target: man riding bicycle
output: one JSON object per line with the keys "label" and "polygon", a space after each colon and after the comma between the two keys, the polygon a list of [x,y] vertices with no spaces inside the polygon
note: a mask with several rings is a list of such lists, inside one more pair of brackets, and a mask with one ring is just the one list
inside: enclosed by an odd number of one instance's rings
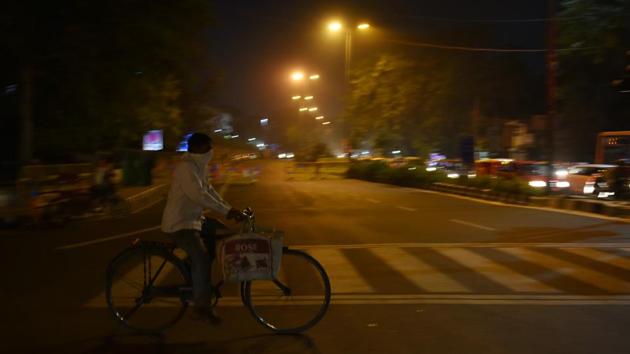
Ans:
{"label": "man riding bicycle", "polygon": [[[195,310],[195,319],[219,320],[211,305],[212,288],[210,282],[210,268],[214,253],[214,249],[208,250],[202,236],[202,232],[205,220],[203,213],[204,209],[209,209],[229,219],[242,220],[244,215],[225,201],[207,181],[207,168],[212,156],[212,140],[208,135],[200,133],[193,133],[188,140],[188,151],[182,158],[173,172],[171,185],[163,214],[161,230],[174,238],[178,247],[183,249],[191,260],[192,265],[193,303]],[[213,245],[214,239],[207,240]]]}

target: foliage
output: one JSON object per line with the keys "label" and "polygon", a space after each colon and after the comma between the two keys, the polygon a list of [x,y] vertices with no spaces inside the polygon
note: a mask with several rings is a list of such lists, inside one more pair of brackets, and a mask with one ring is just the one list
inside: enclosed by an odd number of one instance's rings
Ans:
{"label": "foliage", "polygon": [[446,183],[457,184],[477,189],[486,190],[490,190],[498,193],[514,195],[540,195],[544,193],[544,189],[538,189],[530,187],[526,181],[518,179],[513,179],[509,180],[487,176],[481,176],[474,178],[468,178],[463,176],[458,179],[449,179],[443,172],[439,171],[428,172],[421,169],[408,168],[408,166],[390,167],[385,161],[360,161],[352,163],[346,173],[346,177],[376,182],[412,187],[429,188],[434,184],[439,182]]}
{"label": "foliage", "polygon": [[568,146],[572,149],[565,154],[575,154],[578,160],[592,160],[596,132],[607,130],[630,130],[630,102],[626,95],[617,92],[611,85],[611,81],[622,78],[626,61],[624,53],[630,49],[630,22],[628,18],[630,11],[630,0],[564,0],[561,16],[571,20],[559,22],[559,35],[558,46],[574,50],[559,52],[559,65],[558,96],[561,115],[560,126],[566,136],[571,137]]}
{"label": "foliage", "polygon": [[96,6],[91,2],[62,0],[32,3],[11,1],[1,14],[0,47],[7,58],[13,58],[2,70],[33,73],[31,80],[24,80],[24,75],[15,76],[20,90],[32,89],[32,101],[21,103],[32,107],[36,148],[40,156],[56,151],[86,152],[117,147],[139,147],[144,129],[164,129],[167,146],[171,149],[180,137],[181,129],[194,123],[204,111],[211,85],[206,33],[211,21],[209,5],[205,0],[141,0],[135,1],[115,0],[103,2]]}
{"label": "foliage", "polygon": [[464,135],[473,135],[482,143],[494,139],[487,128],[497,116],[504,117],[514,113],[527,111],[531,107],[524,95],[518,93],[528,81],[519,65],[512,60],[483,57],[450,56],[434,51],[423,51],[419,53],[385,53],[357,67],[353,74],[351,92],[346,104],[344,118],[351,131],[353,145],[358,146],[365,141],[385,154],[393,149],[402,149],[407,153],[424,157],[428,152],[437,150],[453,155],[458,153],[460,137]]}
{"label": "foliage", "polygon": [[303,149],[299,150],[295,153],[295,160],[303,162],[314,162],[321,158],[324,158],[332,156],[326,144],[321,142],[317,142],[310,145],[305,146]]}

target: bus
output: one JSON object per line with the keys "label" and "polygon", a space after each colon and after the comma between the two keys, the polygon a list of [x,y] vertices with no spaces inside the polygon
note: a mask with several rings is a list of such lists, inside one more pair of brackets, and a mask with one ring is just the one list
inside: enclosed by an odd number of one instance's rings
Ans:
{"label": "bus", "polygon": [[600,132],[597,137],[595,155],[595,164],[613,164],[620,159],[630,160],[630,131],[610,131],[608,132]]}

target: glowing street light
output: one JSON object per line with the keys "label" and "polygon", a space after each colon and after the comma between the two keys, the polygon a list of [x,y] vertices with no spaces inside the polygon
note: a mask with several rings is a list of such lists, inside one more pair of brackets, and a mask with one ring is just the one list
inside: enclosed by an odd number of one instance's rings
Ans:
{"label": "glowing street light", "polygon": [[[352,55],[352,36],[354,31],[353,28],[344,28],[341,22],[337,21],[332,22],[328,23],[328,30],[335,33],[339,32],[345,34],[345,71],[346,79],[349,79],[350,66]],[[356,30],[363,32],[367,30],[372,26],[365,22],[361,22],[356,25]]]}
{"label": "glowing street light", "polygon": [[332,123],[330,121],[326,121],[321,124],[323,125],[328,125]]}
{"label": "glowing street light", "polygon": [[336,32],[340,31],[343,27],[342,23],[338,21],[333,21],[328,24],[328,30],[332,32]]}
{"label": "glowing street light", "polygon": [[302,112],[309,110],[307,107],[303,107],[299,108],[299,111]]}
{"label": "glowing street light", "polygon": [[299,95],[294,95],[296,96],[292,96],[292,100],[297,100],[301,98],[301,96]]}
{"label": "glowing street light", "polygon": [[311,100],[315,97],[313,96],[305,96],[304,99],[307,100]]}
{"label": "glowing street light", "polygon": [[256,140],[256,138],[252,137],[253,138],[249,138],[248,141],[251,142]]}
{"label": "glowing street light", "polygon": [[309,112],[313,112],[318,110],[318,107],[310,107],[312,108],[308,108],[308,110]]}
{"label": "glowing street light", "polygon": [[312,74],[314,75],[310,75],[309,78],[311,80],[317,80],[321,77],[320,76],[319,74]]}
{"label": "glowing street light", "polygon": [[315,119],[318,120],[324,119],[324,116],[322,115],[318,116],[316,116]]}
{"label": "glowing street light", "polygon": [[304,77],[304,73],[299,71],[298,71],[291,73],[291,79],[295,81],[299,81],[303,79]]}

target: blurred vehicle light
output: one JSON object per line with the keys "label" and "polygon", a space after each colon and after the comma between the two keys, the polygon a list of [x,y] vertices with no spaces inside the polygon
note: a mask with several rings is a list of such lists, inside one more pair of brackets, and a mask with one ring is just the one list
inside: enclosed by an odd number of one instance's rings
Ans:
{"label": "blurred vehicle light", "polygon": [[448,172],[447,177],[452,179],[459,178],[460,175],[457,173],[449,173]]}
{"label": "blurred vehicle light", "polygon": [[556,187],[561,188],[569,188],[570,186],[570,182],[566,181],[559,181],[556,183]]}
{"label": "blurred vehicle light", "polygon": [[536,188],[546,187],[547,185],[547,183],[545,181],[541,180],[532,180],[534,181],[529,181],[529,186]]}
{"label": "blurred vehicle light", "polygon": [[594,182],[588,182],[584,185],[583,189],[583,193],[586,194],[590,194],[594,193],[595,189]]}
{"label": "blurred vehicle light", "polygon": [[556,170],[555,173],[556,176],[562,178],[566,177],[569,173],[569,171],[565,169],[559,169],[561,170]]}

